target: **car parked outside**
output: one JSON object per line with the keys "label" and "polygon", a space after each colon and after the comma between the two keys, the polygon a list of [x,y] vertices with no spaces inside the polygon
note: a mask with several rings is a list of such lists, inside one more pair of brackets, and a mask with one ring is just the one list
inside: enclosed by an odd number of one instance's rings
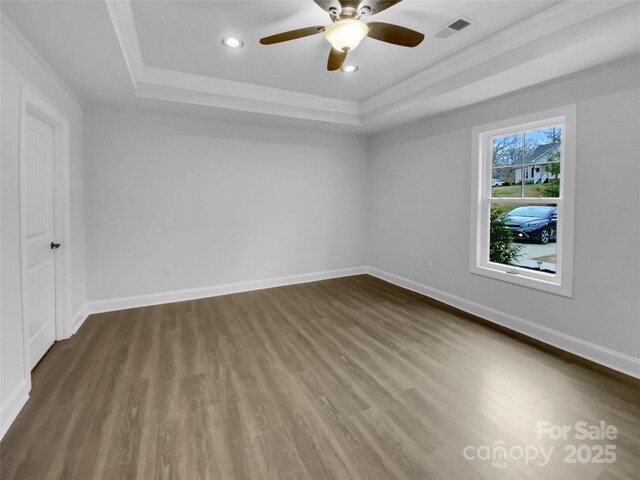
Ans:
{"label": "car parked outside", "polygon": [[517,207],[505,214],[505,225],[511,229],[514,240],[520,241],[531,240],[542,244],[546,244],[552,240],[556,240],[557,228],[557,206],[526,205]]}

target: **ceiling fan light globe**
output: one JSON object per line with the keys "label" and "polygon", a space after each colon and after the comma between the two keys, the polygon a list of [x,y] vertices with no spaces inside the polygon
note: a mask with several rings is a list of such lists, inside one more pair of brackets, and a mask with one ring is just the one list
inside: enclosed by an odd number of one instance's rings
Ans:
{"label": "ceiling fan light globe", "polygon": [[341,51],[349,51],[354,49],[359,45],[363,38],[367,36],[369,28],[365,23],[355,19],[346,19],[338,20],[325,28],[325,36],[334,49]]}

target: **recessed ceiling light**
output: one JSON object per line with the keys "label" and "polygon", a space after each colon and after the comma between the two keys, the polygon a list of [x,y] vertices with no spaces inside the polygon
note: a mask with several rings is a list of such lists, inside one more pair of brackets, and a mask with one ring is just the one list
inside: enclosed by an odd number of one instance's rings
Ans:
{"label": "recessed ceiling light", "polygon": [[233,48],[240,48],[244,46],[244,42],[241,40],[237,38],[233,37],[225,37],[227,38],[223,38],[222,42],[226,47]]}
{"label": "recessed ceiling light", "polygon": [[353,73],[357,71],[358,71],[359,67],[355,65],[346,65],[341,68],[341,71],[344,73]]}

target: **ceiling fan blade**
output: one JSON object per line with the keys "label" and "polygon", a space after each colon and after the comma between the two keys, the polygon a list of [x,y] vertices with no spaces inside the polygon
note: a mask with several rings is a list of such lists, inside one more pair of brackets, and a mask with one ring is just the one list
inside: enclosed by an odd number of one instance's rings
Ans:
{"label": "ceiling fan blade", "polygon": [[292,40],[309,36],[320,33],[326,28],[322,26],[315,26],[284,32],[260,39],[260,43],[264,45],[268,45]]}
{"label": "ceiling fan blade", "polygon": [[367,24],[370,29],[368,36],[381,41],[407,47],[414,47],[420,44],[424,38],[424,34],[407,28],[391,24],[380,22],[371,22]]}
{"label": "ceiling fan blade", "polygon": [[347,55],[347,51],[340,51],[332,48],[328,59],[327,70],[329,71],[333,71],[337,70],[341,68],[345,60]]}
{"label": "ceiling fan blade", "polygon": [[365,0],[360,8],[369,7],[370,9],[369,15],[373,15],[385,10],[401,2],[403,0]]}

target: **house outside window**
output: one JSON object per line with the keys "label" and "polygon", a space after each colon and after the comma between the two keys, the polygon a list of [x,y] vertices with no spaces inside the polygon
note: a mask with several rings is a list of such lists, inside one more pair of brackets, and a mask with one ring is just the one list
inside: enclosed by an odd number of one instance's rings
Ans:
{"label": "house outside window", "polygon": [[566,296],[572,296],[573,223],[575,162],[575,106],[570,106],[473,128],[471,272],[501,280]]}

